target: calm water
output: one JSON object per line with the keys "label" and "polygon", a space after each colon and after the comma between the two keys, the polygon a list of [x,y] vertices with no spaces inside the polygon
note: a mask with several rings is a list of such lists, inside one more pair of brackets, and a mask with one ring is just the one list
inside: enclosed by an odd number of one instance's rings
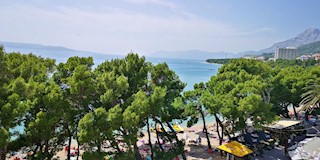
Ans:
{"label": "calm water", "polygon": [[[194,84],[202,82],[207,82],[210,78],[212,76],[217,74],[217,70],[222,66],[218,64],[209,64],[202,60],[177,59],[159,58],[153,58],[147,57],[146,59],[154,64],[165,62],[169,65],[170,69],[174,70],[179,77],[180,77],[181,81],[187,83],[185,90],[192,90]],[[63,62],[67,62],[68,57],[73,56],[92,56],[95,61],[95,66],[102,63],[106,60],[117,58],[123,58],[123,56],[111,55],[103,55],[90,52],[76,51],[70,51],[48,50],[31,49],[13,48],[5,48],[7,52],[11,52],[32,53],[43,57],[47,57],[56,59],[57,63]],[[213,122],[214,118],[210,116],[206,116],[206,121]],[[14,130],[22,132],[24,127],[20,126],[14,129]],[[186,127],[186,122],[182,122],[182,126]],[[197,122],[202,124],[202,121]]]}
{"label": "calm water", "polygon": [[156,58],[158,59],[152,58],[148,58],[146,59],[154,64],[156,64],[161,62],[165,62],[169,65],[170,69],[174,70],[183,82],[187,83],[185,90],[192,90],[194,84],[202,82],[207,82],[210,78],[211,76],[216,75],[218,69],[219,69],[220,65],[216,64],[209,64],[204,61],[200,60],[195,60],[175,59],[167,59],[161,58],[163,59]]}

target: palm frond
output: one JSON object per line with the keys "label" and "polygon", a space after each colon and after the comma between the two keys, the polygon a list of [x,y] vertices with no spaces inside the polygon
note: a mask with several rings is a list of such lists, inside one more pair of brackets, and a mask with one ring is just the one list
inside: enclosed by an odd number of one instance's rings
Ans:
{"label": "palm frond", "polygon": [[306,92],[301,95],[302,99],[300,103],[301,106],[302,104],[302,110],[307,110],[311,111],[315,108],[319,108],[320,100],[320,78],[317,79],[312,81],[311,81],[310,85],[304,88],[304,89]]}

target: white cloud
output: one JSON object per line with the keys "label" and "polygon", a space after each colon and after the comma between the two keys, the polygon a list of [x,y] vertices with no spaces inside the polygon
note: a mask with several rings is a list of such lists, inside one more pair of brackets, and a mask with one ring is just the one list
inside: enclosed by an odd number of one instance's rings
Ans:
{"label": "white cloud", "polygon": [[[227,24],[219,22],[215,22],[190,14],[189,17],[185,11],[179,9],[179,14],[175,14],[169,17],[164,17],[145,14],[119,8],[106,7],[103,11],[81,10],[79,8],[67,7],[61,7],[50,9],[44,9],[30,5],[11,5],[0,7],[0,20],[3,24],[0,33],[2,40],[56,45],[60,45],[77,49],[103,52],[108,53],[124,54],[132,50],[136,52],[145,53],[154,52],[158,50],[179,50],[198,49],[210,51],[218,51],[222,50],[235,52],[245,50],[250,43],[256,44],[257,41],[248,39],[244,40],[246,36],[270,31],[269,27],[254,30],[247,32]],[[168,7],[178,12],[176,5],[165,1],[155,0],[128,0],[135,3],[151,3]],[[184,12],[184,16],[179,15]]]}

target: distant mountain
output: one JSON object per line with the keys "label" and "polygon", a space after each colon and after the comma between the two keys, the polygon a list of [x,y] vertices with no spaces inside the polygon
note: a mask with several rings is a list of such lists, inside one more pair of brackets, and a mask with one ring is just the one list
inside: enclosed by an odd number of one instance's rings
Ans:
{"label": "distant mountain", "polygon": [[11,42],[4,42],[0,41],[0,46],[1,44],[3,45],[6,52],[18,52],[26,54],[31,53],[32,53],[39,56],[53,58],[57,60],[57,62],[61,62],[65,61],[70,57],[74,56],[87,57],[93,57],[95,61],[96,60],[101,61],[108,60],[116,58],[120,58],[124,56],[116,55],[106,54],[94,52],[84,51],[75,50],[60,46],[50,46],[38,44],[21,43]]}
{"label": "distant mountain", "polygon": [[278,46],[279,48],[290,47],[298,47],[302,45],[309,44],[318,41],[320,41],[320,30],[316,28],[312,28],[305,30],[305,31],[294,38],[292,38],[288,40],[281,42],[276,43],[272,46],[268,48],[258,51],[258,53],[268,53],[275,52],[275,50]]}
{"label": "distant mountain", "polygon": [[[302,45],[298,47],[297,48],[297,52],[298,56],[310,54],[320,53],[320,41],[318,41],[316,42],[304,45]],[[269,58],[270,58],[274,57],[274,53],[261,53],[263,54],[258,54],[263,56]],[[256,54],[255,56],[257,56]]]}
{"label": "distant mountain", "polygon": [[[236,54],[227,52],[210,52],[198,50],[174,51],[160,51],[153,53],[147,55],[147,57],[162,58],[187,59],[203,60],[210,59],[222,59],[237,58],[247,56],[247,55],[252,56],[262,55],[262,53],[274,53],[277,47],[299,47],[297,52],[302,51],[305,53],[311,53],[318,52],[318,47],[320,39],[320,30],[316,28],[310,28],[305,31],[294,38],[288,39],[288,40],[276,43],[268,48],[257,51],[252,51],[240,52]],[[90,56],[96,58],[94,59],[103,60],[123,57],[124,56],[107,54],[93,52],[81,51],[70,49],[65,47],[57,46],[49,46],[37,44],[18,43],[10,42],[1,42],[0,40],[0,44],[3,44],[7,52],[12,52],[16,51],[24,53],[31,53],[45,57],[56,58],[59,62],[58,58],[65,57],[64,60],[72,56],[83,56],[85,57]],[[306,45],[310,43],[310,46]]]}
{"label": "distant mountain", "polygon": [[237,57],[254,56],[260,55],[260,52],[256,51],[243,51],[245,52],[241,52],[237,53]]}
{"label": "distant mountain", "polygon": [[165,58],[184,59],[194,59],[198,60],[215,59],[229,58],[233,58],[237,57],[237,55],[232,53],[224,52],[209,52],[198,50],[188,50],[184,51],[159,51],[148,55],[148,56],[158,58]]}
{"label": "distant mountain", "polygon": [[26,43],[9,42],[1,42],[0,40],[0,44],[4,44],[2,45],[6,48],[27,49],[41,50],[45,49],[48,50],[58,50],[73,51],[77,51],[75,50],[60,46],[52,46],[36,44]]}

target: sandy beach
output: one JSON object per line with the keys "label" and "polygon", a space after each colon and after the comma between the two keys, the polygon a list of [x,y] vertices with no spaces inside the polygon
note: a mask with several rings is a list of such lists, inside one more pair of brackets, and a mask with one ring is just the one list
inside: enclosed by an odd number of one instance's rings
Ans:
{"label": "sandy beach", "polygon": [[[188,160],[206,160],[210,158],[215,159],[226,159],[224,158],[219,156],[215,150],[215,148],[219,145],[219,141],[217,133],[213,128],[213,124],[209,124],[207,129],[208,129],[210,140],[211,145],[213,149],[213,153],[208,153],[207,140],[205,135],[202,130],[203,130],[203,125],[199,123],[189,128],[184,128],[184,133],[177,133],[178,138],[181,140],[181,139],[185,139],[186,141],[185,147],[186,155]],[[137,143],[139,148],[149,148],[148,144],[147,146],[148,140],[148,134],[146,130],[143,131],[144,135],[144,136],[140,138],[139,139]],[[53,157],[58,159],[63,160],[67,158],[67,153],[64,149],[60,151]],[[151,132],[151,141],[154,145],[155,144],[157,140],[155,132]],[[71,149],[72,148],[77,146],[76,141],[72,141]],[[199,137],[201,138],[201,142],[200,143],[196,143],[196,142]],[[10,160],[14,160],[14,156],[8,159]],[[80,155],[85,151],[81,150],[80,150]],[[82,160],[81,155],[78,160]],[[182,159],[181,156],[178,158]],[[142,154],[144,154],[143,152],[142,150]],[[225,138],[224,143],[226,140]]]}
{"label": "sandy beach", "polygon": [[[203,130],[203,125],[199,123],[189,128],[183,128],[185,129],[184,133],[178,133],[177,135],[180,140],[182,139],[186,139],[185,149],[186,151],[186,155],[188,160],[206,160],[210,158],[215,159],[226,159],[222,157],[215,151],[215,148],[219,145],[219,141],[217,133],[213,128],[213,124],[207,125],[208,127],[208,131],[211,145],[213,149],[213,153],[208,153],[207,140],[205,134],[202,130]],[[148,134],[145,130],[144,133],[144,137],[140,138],[138,142],[138,146],[145,146],[148,142]],[[151,142],[154,144],[157,140],[155,132],[151,132]],[[199,137],[199,135],[201,139],[201,143],[195,143]],[[226,142],[226,139],[223,141]],[[178,158],[182,159],[181,157]]]}

